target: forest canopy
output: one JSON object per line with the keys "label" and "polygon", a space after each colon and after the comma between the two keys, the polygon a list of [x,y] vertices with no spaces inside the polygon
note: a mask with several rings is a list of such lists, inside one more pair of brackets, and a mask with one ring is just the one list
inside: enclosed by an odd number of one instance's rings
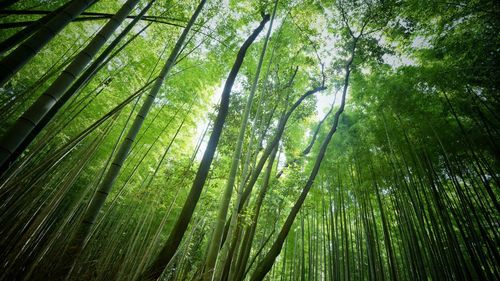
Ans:
{"label": "forest canopy", "polygon": [[216,280],[500,280],[500,1],[489,0],[448,1],[438,0],[187,0],[183,1],[131,0],[1,0],[0,13],[0,280]]}

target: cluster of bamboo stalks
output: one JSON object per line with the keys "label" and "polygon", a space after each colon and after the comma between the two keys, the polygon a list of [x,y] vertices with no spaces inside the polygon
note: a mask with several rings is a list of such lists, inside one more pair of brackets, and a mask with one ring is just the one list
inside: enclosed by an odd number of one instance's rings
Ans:
{"label": "cluster of bamboo stalks", "polygon": [[[96,1],[72,0],[37,20],[15,25],[24,28],[0,44],[0,85],[6,89],[17,73],[68,24],[87,15],[92,19],[109,19],[90,39],[55,62],[36,82],[15,95],[2,97],[0,116],[19,116],[6,128],[0,142],[0,280],[240,280],[500,280],[499,179],[497,114],[468,87],[464,92],[478,111],[473,116],[456,108],[446,92],[437,99],[450,114],[448,128],[456,138],[456,146],[443,142],[444,134],[429,125],[416,128],[406,118],[386,108],[372,128],[358,133],[343,116],[353,73],[359,65],[358,57],[367,36],[380,30],[388,22],[385,18],[390,12],[384,1],[374,4],[356,19],[351,19],[339,0],[340,23],[346,31],[346,59],[341,62],[337,83],[331,83],[319,56],[322,77],[299,94],[292,91],[300,66],[291,67],[284,82],[272,76],[282,29],[288,15],[272,33],[280,4],[275,0],[236,52],[217,107],[189,155],[175,152],[177,145],[189,139],[185,134],[198,101],[197,95],[175,102],[158,103],[162,87],[175,75],[188,69],[172,70],[198,48],[188,49],[207,1],[196,1],[196,7],[171,46],[165,49],[165,63],[161,64],[163,53],[144,84],[86,128],[56,144],[61,135],[127,65],[120,66],[85,90],[100,71],[153,23],[170,19],[163,16],[146,16],[156,0],[147,1],[138,9],[139,0],[129,0],[114,14],[84,12]],[[337,93],[340,99],[316,125],[300,154],[284,161],[284,137],[298,110],[317,93],[328,90]],[[216,165],[227,125],[234,84],[250,49],[257,46],[259,55],[242,111],[226,169]],[[492,149],[478,149],[462,121],[466,116],[476,122]],[[221,191],[212,205],[206,203],[214,186]],[[46,82],[49,86],[28,106],[24,105]],[[353,140],[350,146],[333,137],[343,128],[342,137]],[[18,1],[5,1],[0,7],[3,11]],[[147,23],[133,34],[134,27],[141,19]],[[261,46],[254,41],[265,30]],[[163,122],[159,131],[151,129],[159,120]],[[147,161],[153,162],[150,169],[141,169]],[[153,139],[147,146],[140,143],[146,138]],[[214,173],[224,173],[223,180],[215,178]]]}

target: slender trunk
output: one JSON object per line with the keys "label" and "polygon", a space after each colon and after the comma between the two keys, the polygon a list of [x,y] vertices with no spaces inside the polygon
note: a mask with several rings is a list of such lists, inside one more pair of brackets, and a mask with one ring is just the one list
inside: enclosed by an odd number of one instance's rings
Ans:
{"label": "slender trunk", "polygon": [[220,202],[214,230],[205,262],[204,272],[205,270],[204,280],[208,281],[212,280],[215,265],[222,238],[225,222],[234,184],[236,179],[236,175],[241,156],[241,152],[247,125],[251,109],[252,108],[254,95],[256,91],[261,69],[266,51],[268,42],[271,32],[278,2],[277,0],[276,1],[268,30],[260,56],[252,86],[243,115],[238,138],[236,146],[234,151],[230,170],[224,193]]}
{"label": "slender trunk", "polygon": [[313,136],[312,136],[310,141],[306,148],[301,152],[300,156],[292,160],[293,161],[286,162],[282,169],[277,173],[276,178],[279,179],[282,175],[285,169],[289,167],[291,165],[298,162],[300,159],[300,157],[303,157],[309,154],[316,140],[322,125],[326,120],[329,116],[333,110],[335,102],[335,98],[334,101],[330,109],[324,117],[319,121],[314,130]]}
{"label": "slender trunk", "polygon": [[389,259],[389,266],[391,274],[391,280],[399,280],[397,272],[397,266],[392,247],[392,242],[391,240],[389,227],[382,202],[379,190],[378,184],[374,181],[374,185],[376,193],[377,201],[381,216],[384,236],[384,241]]}
{"label": "slender trunk", "polygon": [[95,194],[78,228],[73,236],[66,252],[67,259],[63,260],[67,263],[62,266],[60,274],[65,275],[70,268],[81,251],[100,210],[104,204],[108,194],[110,193],[113,185],[128,155],[132,145],[144,121],[147,116],[160,89],[166,77],[172,68],[183,45],[186,37],[201,11],[206,1],[202,0],[191,18],[187,26],[183,31],[176,43],[168,59],[159,76],[156,80],[150,92],[146,98],[133,123],[119,149],[107,173],[98,190]]}
{"label": "slender trunk", "polygon": [[[242,211],[253,187],[267,159],[275,146],[277,146],[285,127],[286,122],[293,112],[301,103],[305,98],[320,90],[323,87],[318,87],[313,90],[308,91],[297,100],[289,111],[282,115],[279,122],[278,128],[276,131],[275,137],[271,143],[266,148],[259,162],[259,166],[253,169],[252,173],[250,175],[249,173],[250,181],[247,185],[246,175],[251,152],[250,149],[248,150],[244,169],[242,179],[245,178],[240,183],[237,200],[234,206],[233,214],[225,229],[227,229],[226,235],[231,239],[228,247],[229,251],[225,258],[224,271],[228,271],[232,262],[233,257],[236,245],[239,241],[238,238],[241,231],[241,224],[238,223],[238,216]],[[262,132],[258,142],[257,150],[254,154],[254,167],[257,160],[257,154],[268,129],[277,105],[277,102],[276,105],[271,112],[266,126],[266,130]],[[294,79],[297,69],[296,67],[289,84],[291,84]],[[253,138],[251,138],[249,146],[252,147],[253,142]],[[234,274],[234,267],[232,271]],[[286,102],[288,103],[288,97]]]}
{"label": "slender trunk", "polygon": [[35,137],[30,135],[37,125],[64,94],[64,93],[70,86],[105,43],[137,4],[140,0],[128,0],[122,7],[95,36],[87,46],[76,56],[72,62],[49,87],[19,119],[15,123],[5,134],[0,141],[0,151],[3,151],[0,155],[0,173],[8,168],[11,161],[15,161],[15,159],[11,159],[11,155],[18,155],[16,149],[24,143],[28,137]]}
{"label": "slender trunk", "polygon": [[[254,157],[258,153],[260,140],[264,137],[263,129],[265,116],[263,114],[266,95],[261,95],[255,118],[256,126],[253,126],[249,137],[249,141],[242,169],[239,186],[238,185],[236,202],[233,207],[232,214],[226,223],[222,239],[220,269],[216,273],[215,280],[227,280],[230,268],[238,239],[241,230],[239,222],[238,209],[238,205],[241,200],[242,191],[245,184],[250,177],[251,173],[249,173]],[[228,243],[226,247],[223,247],[227,237]],[[268,70],[271,64],[271,60],[268,65]],[[265,81],[267,81],[268,76],[266,75]],[[268,117],[272,119],[272,114]],[[259,135],[257,139],[257,132],[259,132]]]}
{"label": "slender trunk", "polygon": [[241,198],[241,201],[238,206],[238,210],[240,213],[242,209],[245,202],[249,196],[254,186],[257,181],[262,170],[274,147],[277,146],[283,134],[288,120],[291,115],[294,111],[302,102],[306,98],[318,92],[326,89],[325,85],[322,85],[308,91],[300,97],[280,120],[273,138],[271,142],[267,146],[252,173],[250,180],[246,186]]}
{"label": "slender trunk", "polygon": [[345,102],[351,69],[350,67],[354,58],[355,45],[356,41],[355,40],[350,59],[346,66],[346,71],[343,88],[341,104],[335,115],[333,123],[331,128],[324,140],[319,151],[310,175],[298,199],[292,208],[276,240],[269,251],[255,270],[250,279],[252,281],[262,280],[270,270],[276,258],[281,251],[284,242],[299,211],[307,196],[307,195],[313,184],[316,176],[318,174],[321,163],[324,157],[329,143],[337,129],[341,113],[344,112]]}
{"label": "slender trunk", "polygon": [[[17,32],[0,43],[0,55],[10,50],[20,43],[29,38],[32,34],[38,30],[48,22],[56,15],[62,10],[68,6],[69,2],[68,2],[57,9],[51,12],[49,12],[44,16],[36,21],[32,22],[25,28]],[[5,12],[7,11],[2,11]]]}
{"label": "slender trunk", "polygon": [[[10,16],[15,15],[44,15],[43,17],[37,20],[33,20],[10,22],[0,23],[0,30],[24,27],[29,27],[26,31],[23,30],[23,37],[15,40],[22,41],[51,19],[45,17],[50,14],[54,15],[60,8],[54,11],[38,10],[0,10],[0,15]],[[78,17],[74,18],[72,22],[76,22],[93,21],[110,19],[114,14],[109,13],[89,12],[82,12]],[[185,27],[185,25],[174,22],[184,22],[186,20],[162,16],[146,16],[141,18],[142,21],[146,21],[152,23],[160,23],[180,27]],[[139,15],[130,15],[126,18],[133,19]],[[44,21],[40,22],[43,18]]]}
{"label": "slender trunk", "polygon": [[260,210],[264,199],[270,184],[270,179],[273,166],[276,155],[278,150],[276,145],[273,151],[268,162],[268,165],[265,172],[263,184],[260,191],[254,206],[253,211],[253,215],[252,222],[248,230],[245,234],[244,238],[245,244],[244,242],[239,256],[239,260],[237,268],[237,275],[235,276],[235,280],[243,280],[245,271],[248,260],[252,247],[258,220],[260,214]]}
{"label": "slender trunk", "polygon": [[0,86],[2,86],[15,74],[34,56],[58,33],[71,21],[79,15],[94,2],[99,0],[74,0],[70,3],[42,27],[32,36],[7,56],[0,61]]}
{"label": "slender trunk", "polygon": [[235,80],[248,49],[269,19],[269,15],[265,15],[260,24],[247,39],[241,47],[227,79],[222,93],[219,111],[214,124],[213,130],[192,186],[178,219],[174,226],[166,243],[155,260],[138,280],[154,280],[159,277],[164,269],[173,257],[179,245],[191,219],[207,177],[215,152],[228,111],[230,94]]}
{"label": "slender trunk", "polygon": [[99,71],[127,45],[141,33],[147,26],[137,33],[118,49],[110,55],[113,50],[135,25],[139,20],[149,9],[156,0],[151,0],[143,9],[136,18],[129,23],[124,29],[105,49],[67,90],[60,97],[32,129],[11,155],[8,158],[0,170],[0,174],[3,169],[6,168],[15,161],[41,131],[51,120],[65,103],[85,86]]}

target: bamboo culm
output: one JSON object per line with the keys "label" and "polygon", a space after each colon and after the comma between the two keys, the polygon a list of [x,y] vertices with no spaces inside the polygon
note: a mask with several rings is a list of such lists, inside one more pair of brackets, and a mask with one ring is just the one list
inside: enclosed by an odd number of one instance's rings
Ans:
{"label": "bamboo culm", "polygon": [[[82,74],[64,93],[39,121],[29,134],[19,145],[6,161],[3,166],[6,167],[13,163],[19,156],[31,143],[34,139],[52,119],[61,108],[69,100],[83,88],[98,72],[128,44],[132,40],[129,40],[112,53],[111,53],[119,43],[145,14],[156,0],[151,0],[142,10],[123,30],[119,35],[114,38],[112,42],[111,42]],[[148,25],[132,37],[131,39],[136,38]]]}
{"label": "bamboo culm", "polygon": [[277,0],[276,1],[268,30],[260,56],[255,75],[243,115],[237,142],[236,147],[233,154],[230,171],[223,195],[220,203],[214,230],[205,262],[205,269],[204,281],[211,281],[223,234],[224,227],[234,184],[236,180],[236,175],[241,156],[241,152],[248,121],[254,98],[263,62],[272,28],[278,2]]}
{"label": "bamboo culm", "polygon": [[308,193],[312,186],[317,175],[328,146],[337,128],[339,122],[340,116],[344,110],[351,69],[351,65],[353,61],[357,39],[356,37],[354,40],[354,46],[352,50],[351,57],[346,65],[346,71],[343,88],[341,104],[334,117],[333,123],[327,135],[322,143],[314,164],[313,168],[305,185],[297,201],[296,201],[279,233],[277,238],[268,252],[257,266],[250,279],[252,281],[262,280],[270,270],[276,258],[281,251],[284,242],[290,230],[292,225],[306,198]]}
{"label": "bamboo culm", "polygon": [[97,0],[73,0],[59,12],[49,21],[45,24],[33,35],[8,55],[0,61],[0,86],[2,86],[15,74],[34,56],[56,35],[70,22]]}
{"label": "bamboo culm", "polygon": [[156,79],[152,88],[146,98],[127,134],[120,146],[116,155],[107,173],[91,201],[89,206],[82,220],[72,238],[65,255],[68,258],[63,260],[67,263],[60,269],[60,274],[65,275],[70,270],[72,265],[81,251],[95,221],[108,195],[111,191],[113,185],[120,172],[121,168],[127,157],[133,143],[145,119],[148,114],[159,91],[165,79],[175,63],[177,57],[192,26],[201,12],[206,0],[202,0],[196,9],[187,26],[183,31],[176,43],[160,74]]}
{"label": "bamboo culm", "polygon": [[128,0],[120,9],[96,35],[82,51],[75,57],[71,63],[48,88],[12,126],[0,139],[0,173],[3,173],[14,159],[11,159],[11,155],[18,155],[16,152],[17,148],[23,144],[27,138],[33,139],[31,132],[35,129],[37,125],[64,94],[67,90],[105,43],[137,4],[140,0]]}
{"label": "bamboo culm", "polygon": [[271,16],[265,15],[259,25],[247,39],[240,48],[235,61],[226,81],[222,94],[220,104],[219,111],[215,120],[213,129],[192,186],[184,205],[171,233],[166,243],[159,254],[153,262],[142,275],[138,280],[156,280],[173,257],[178,248],[184,234],[187,228],[196,206],[207,177],[209,171],[228,111],[230,94],[237,75],[242,64],[247,50],[264,27]]}

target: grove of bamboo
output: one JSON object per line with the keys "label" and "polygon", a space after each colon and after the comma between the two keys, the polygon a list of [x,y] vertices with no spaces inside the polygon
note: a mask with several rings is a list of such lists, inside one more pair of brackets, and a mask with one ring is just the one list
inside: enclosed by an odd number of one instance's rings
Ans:
{"label": "grove of bamboo", "polygon": [[218,281],[245,280],[500,280],[500,36],[500,3],[490,0],[456,2],[404,0],[328,1],[254,0],[194,0],[182,1],[132,0],[52,0],[1,1],[0,7],[0,280],[195,280]]}

